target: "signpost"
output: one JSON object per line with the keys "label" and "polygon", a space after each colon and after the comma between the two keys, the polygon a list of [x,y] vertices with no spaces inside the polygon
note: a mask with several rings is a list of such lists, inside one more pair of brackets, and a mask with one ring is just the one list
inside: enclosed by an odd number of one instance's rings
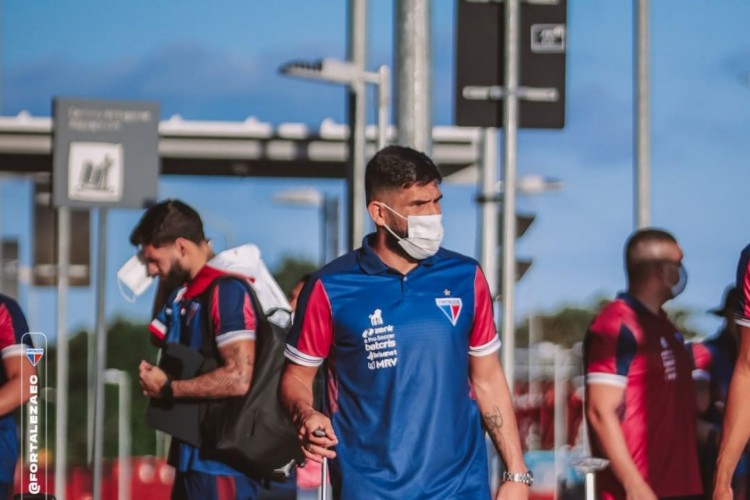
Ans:
{"label": "signpost", "polygon": [[[502,269],[513,269],[515,265],[515,200],[517,161],[517,133],[519,128],[562,128],[564,124],[565,67],[566,51],[566,0],[458,0],[455,117],[457,126],[484,127],[484,154],[479,190],[483,197],[481,259],[493,296],[497,296],[495,280],[498,265],[493,253],[497,247],[498,236],[493,216],[495,202],[491,200],[496,177],[495,128],[502,127],[504,132],[504,188],[503,200]],[[513,388],[514,310],[514,273],[504,273],[501,286],[503,306],[502,323],[504,369],[509,385]]]}
{"label": "signpost", "polygon": [[89,403],[91,436],[90,451],[93,464],[93,498],[101,499],[104,392],[104,372],[106,356],[105,290],[107,215],[108,208],[142,208],[156,200],[159,167],[158,140],[159,107],[157,103],[71,99],[54,99],[53,104],[54,136],[53,145],[53,205],[58,208],[60,236],[59,246],[58,315],[58,398],[55,479],[57,499],[65,498],[68,363],[67,354],[67,336],[64,323],[69,263],[69,244],[70,208],[99,208],[96,286],[96,320],[95,349],[89,348]]}

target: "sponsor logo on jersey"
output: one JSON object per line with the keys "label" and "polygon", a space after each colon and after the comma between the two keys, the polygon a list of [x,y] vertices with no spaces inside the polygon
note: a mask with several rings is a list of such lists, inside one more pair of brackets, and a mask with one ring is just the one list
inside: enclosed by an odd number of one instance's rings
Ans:
{"label": "sponsor logo on jersey", "polygon": [[381,325],[383,324],[382,311],[380,308],[374,310],[372,314],[368,315],[372,326],[376,326]]}
{"label": "sponsor logo on jersey", "polygon": [[462,300],[458,298],[443,297],[435,299],[436,304],[449,320],[453,326],[455,326],[459,318],[462,307]]}
{"label": "sponsor logo on jersey", "polygon": [[42,358],[44,353],[44,348],[26,348],[26,355],[32,365],[36,367],[39,362]]}

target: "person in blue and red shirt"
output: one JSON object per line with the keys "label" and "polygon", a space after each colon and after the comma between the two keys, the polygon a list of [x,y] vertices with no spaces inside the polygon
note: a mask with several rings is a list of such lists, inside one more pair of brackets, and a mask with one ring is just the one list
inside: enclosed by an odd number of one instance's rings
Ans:
{"label": "person in blue and red shirt", "polygon": [[[305,455],[310,461],[329,459],[334,498],[354,499],[489,498],[490,494],[483,424],[508,467],[496,498],[526,499],[531,478],[523,459],[510,393],[496,353],[501,344],[494,327],[491,295],[484,275],[477,261],[439,247],[442,239],[440,173],[435,164],[424,154],[407,147],[390,146],[377,153],[367,165],[365,177],[367,208],[377,230],[364,238],[362,247],[337,259],[312,274],[301,294],[286,351],[288,360],[281,382],[280,396],[298,430]],[[317,368],[323,364],[327,376],[325,414],[314,410],[312,385]]]}
{"label": "person in blue and red shirt", "polygon": [[643,229],[634,233],[627,242],[625,256],[629,290],[604,307],[591,324],[584,341],[584,361],[586,376],[586,414],[590,428],[593,454],[609,459],[609,467],[597,475],[598,498],[603,500],[618,499],[646,500],[672,498],[699,498],[702,491],[695,437],[696,408],[692,376],[692,359],[683,338],[662,309],[662,305],[682,293],[687,281],[687,274],[682,264],[683,253],[672,235],[659,229]]}
{"label": "person in blue and red shirt", "polygon": [[[214,255],[204,235],[202,222],[197,212],[180,200],[167,200],[148,208],[131,235],[130,242],[138,247],[150,275],[158,275],[162,286],[173,291],[149,328],[158,346],[166,342],[180,342],[199,351],[203,341],[202,322],[203,308],[207,308],[222,364],[216,369],[189,379],[173,380],[161,369],[144,360],[139,367],[140,384],[144,395],[153,398],[217,398],[243,395],[250,389],[255,355],[255,305],[243,284],[236,280],[221,280],[204,303],[201,296],[215,280],[227,273],[210,265],[209,261]],[[177,469],[172,494],[172,499],[217,499],[216,476],[231,476],[244,492],[236,498],[256,498],[260,484],[222,462],[201,458],[199,449],[174,437],[170,453],[170,462]]]}
{"label": "person in blue and red shirt", "polygon": [[737,267],[736,277],[737,299],[735,306],[735,320],[738,331],[739,345],[736,362],[730,384],[723,423],[723,428],[716,468],[713,498],[717,500],[732,500],[734,496],[732,481],[739,463],[745,451],[750,435],[750,411],[747,404],[747,398],[750,393],[750,244],[742,250]]}
{"label": "person in blue and red shirt", "polygon": [[26,319],[20,307],[15,300],[8,296],[0,294],[0,354],[2,358],[0,369],[0,500],[9,499],[12,489],[13,477],[19,453],[19,444],[13,412],[27,401],[31,396],[29,378],[36,375],[36,369],[26,355],[26,347],[32,347],[30,335],[26,335],[29,331]]}

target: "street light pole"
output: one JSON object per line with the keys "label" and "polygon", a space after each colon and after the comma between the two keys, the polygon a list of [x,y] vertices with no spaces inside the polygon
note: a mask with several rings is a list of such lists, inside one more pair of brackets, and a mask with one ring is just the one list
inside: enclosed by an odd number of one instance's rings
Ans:
{"label": "street light pole", "polygon": [[349,166],[347,174],[348,198],[348,249],[352,250],[360,245],[365,233],[365,219],[364,215],[365,203],[364,178],[365,168],[365,147],[366,105],[365,82],[361,76],[364,72],[366,56],[366,34],[367,0],[350,0],[348,16],[348,42],[347,47],[348,59],[360,77],[354,79],[349,86],[348,105],[349,128],[350,132],[348,141],[349,147]]}
{"label": "street light pole", "polygon": [[430,0],[399,0],[395,2],[396,18],[396,106],[397,110],[396,121],[399,144],[410,147],[430,155],[432,147],[431,89],[430,34]]}
{"label": "street light pole", "polygon": [[635,180],[635,223],[636,229],[644,228],[649,225],[650,205],[649,201],[650,193],[650,163],[649,159],[650,151],[649,102],[649,58],[648,54],[649,40],[649,27],[648,0],[635,0],[636,25],[635,34],[636,69],[635,84],[636,112],[635,129],[636,157]]}
{"label": "street light pole", "polygon": [[503,252],[502,302],[503,306],[502,324],[503,356],[503,369],[512,395],[514,386],[515,314],[514,302],[515,284],[515,244],[516,222],[515,216],[516,206],[517,134],[519,110],[518,92],[519,70],[519,43],[520,5],[519,0],[505,0],[505,19],[506,23],[505,36],[505,88],[506,94],[503,109],[504,146],[504,163],[503,228],[502,240]]}

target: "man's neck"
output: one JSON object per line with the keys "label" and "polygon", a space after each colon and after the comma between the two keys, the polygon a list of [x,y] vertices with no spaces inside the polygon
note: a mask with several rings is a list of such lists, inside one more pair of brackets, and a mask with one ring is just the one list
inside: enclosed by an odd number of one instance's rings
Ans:
{"label": "man's neck", "polygon": [[405,256],[399,251],[390,247],[387,242],[388,235],[385,230],[379,228],[375,234],[371,243],[371,247],[378,257],[389,267],[405,275],[418,266],[418,261]]}
{"label": "man's neck", "polygon": [[661,300],[661,298],[654,296],[654,294],[648,292],[647,290],[636,287],[630,287],[627,293],[640,302],[644,307],[654,314],[659,315],[661,308],[665,301]]}
{"label": "man's neck", "polygon": [[198,274],[202,268],[206,265],[209,260],[215,256],[214,252],[208,242],[202,242],[201,244],[197,245],[195,249],[194,264],[191,268],[190,275],[191,282]]}

